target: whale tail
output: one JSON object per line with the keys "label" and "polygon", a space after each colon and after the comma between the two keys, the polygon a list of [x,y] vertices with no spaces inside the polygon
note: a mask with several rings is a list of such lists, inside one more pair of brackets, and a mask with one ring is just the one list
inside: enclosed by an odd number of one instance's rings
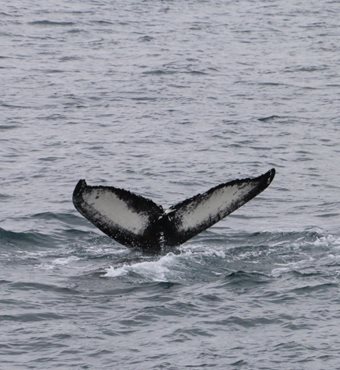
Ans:
{"label": "whale tail", "polygon": [[159,253],[164,245],[171,246],[179,245],[216,223],[246,203],[267,188],[275,177],[275,168],[258,177],[235,180],[218,185],[201,194],[198,194],[171,207],[166,211],[151,200],[123,189],[106,186],[88,186],[85,180],[80,180],[73,191],[73,202],[76,209],[86,218],[103,232],[120,243],[128,247],[141,249],[145,252],[152,253]]}

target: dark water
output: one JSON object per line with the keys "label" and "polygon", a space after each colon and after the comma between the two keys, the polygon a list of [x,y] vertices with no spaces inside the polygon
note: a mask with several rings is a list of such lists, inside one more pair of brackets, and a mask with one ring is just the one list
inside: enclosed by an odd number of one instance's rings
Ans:
{"label": "dark water", "polygon": [[[339,3],[335,1],[130,1],[14,1],[0,5],[0,293],[0,369],[335,369],[339,366],[340,338],[339,290],[340,270],[340,167],[340,34]],[[89,184],[110,184],[130,189],[167,206],[224,181],[240,177],[257,175],[274,166],[278,171],[274,182],[265,192],[231,216],[169,254],[155,258],[130,251],[101,234],[75,211],[70,198],[78,178],[86,178]]]}

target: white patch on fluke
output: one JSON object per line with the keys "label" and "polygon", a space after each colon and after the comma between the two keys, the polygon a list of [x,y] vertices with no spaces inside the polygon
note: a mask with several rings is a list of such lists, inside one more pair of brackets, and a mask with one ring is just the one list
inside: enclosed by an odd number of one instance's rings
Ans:
{"label": "white patch on fluke", "polygon": [[128,207],[127,203],[112,192],[101,189],[91,189],[91,191],[85,191],[83,194],[84,201],[109,222],[113,223],[115,225],[136,234],[142,234],[148,224],[148,215],[143,213],[138,213],[134,210]]}
{"label": "white patch on fluke", "polygon": [[236,202],[238,202],[258,184],[246,183],[241,184],[235,184],[231,186],[223,187],[212,192],[206,199],[202,199],[199,203],[191,203],[186,206],[181,213],[179,229],[182,230],[187,230],[195,228],[200,225],[217,216],[220,219],[226,215]]}

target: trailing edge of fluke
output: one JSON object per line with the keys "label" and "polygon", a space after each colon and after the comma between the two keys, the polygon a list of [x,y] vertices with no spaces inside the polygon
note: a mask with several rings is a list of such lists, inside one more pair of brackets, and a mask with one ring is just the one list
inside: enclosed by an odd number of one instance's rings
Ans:
{"label": "trailing edge of fluke", "polygon": [[73,191],[73,202],[76,209],[86,218],[103,232],[120,243],[131,248],[138,248],[148,253],[160,253],[163,246],[175,246],[179,245],[208,228],[246,203],[267,188],[275,177],[275,168],[262,175],[254,178],[239,179],[217,185],[204,193],[198,194],[175,205],[164,211],[163,206],[158,205],[151,200],[123,189],[106,186],[88,186],[85,180],[80,180]]}

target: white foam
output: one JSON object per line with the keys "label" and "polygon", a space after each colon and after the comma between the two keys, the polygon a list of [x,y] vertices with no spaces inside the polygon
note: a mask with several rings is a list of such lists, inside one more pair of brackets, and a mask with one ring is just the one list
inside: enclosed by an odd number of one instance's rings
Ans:
{"label": "white foam", "polygon": [[139,275],[148,280],[155,281],[168,281],[173,271],[172,267],[176,262],[176,256],[172,253],[170,253],[156,261],[148,261],[140,262],[132,264],[125,264],[119,267],[115,267],[111,266],[107,269],[103,277],[118,277],[127,275],[130,273],[134,273]]}
{"label": "white foam", "polygon": [[124,265],[120,267],[115,267],[111,266],[108,268],[107,269],[105,274],[101,276],[106,277],[117,277],[127,275],[129,271],[129,265]]}
{"label": "white foam", "polygon": [[212,248],[204,248],[206,249],[198,252],[200,253],[195,253],[199,256],[210,257],[217,257],[222,259],[226,258],[226,256],[225,252],[221,250],[217,250]]}
{"label": "white foam", "polygon": [[330,235],[319,237],[315,240],[314,245],[317,246],[327,246],[327,247],[331,245],[333,246],[338,245],[340,244],[340,239],[335,238],[334,236],[330,234]]}
{"label": "white foam", "polygon": [[[38,266],[40,268],[46,270],[51,270],[59,268],[59,266],[65,266],[77,261],[81,259],[81,258],[74,256],[70,256],[68,257],[61,257],[47,263],[43,263]],[[74,266],[70,267],[73,268],[73,267]]]}
{"label": "white foam", "polygon": [[52,263],[55,265],[66,265],[72,262],[74,262],[80,260],[80,258],[75,256],[70,256],[68,257],[64,257],[55,259]]}
{"label": "white foam", "polygon": [[291,271],[291,268],[287,267],[282,267],[280,268],[276,268],[271,271],[271,275],[274,277],[282,277],[280,276]]}
{"label": "white foam", "polygon": [[[295,242],[291,243],[283,242],[288,244],[298,251],[299,251],[301,247],[309,246],[312,250],[315,247],[319,247],[314,251],[318,251],[317,255],[313,256],[305,252],[300,254],[301,260],[284,264],[275,264],[280,267],[273,268],[271,272],[274,277],[278,277],[288,272],[295,271],[299,271],[310,268],[318,268],[318,266],[326,265],[332,262],[338,263],[340,256],[336,253],[340,247],[340,239],[331,234],[327,235],[319,236],[314,240],[310,242],[304,237],[298,238]],[[321,252],[324,250],[324,253]]]}

